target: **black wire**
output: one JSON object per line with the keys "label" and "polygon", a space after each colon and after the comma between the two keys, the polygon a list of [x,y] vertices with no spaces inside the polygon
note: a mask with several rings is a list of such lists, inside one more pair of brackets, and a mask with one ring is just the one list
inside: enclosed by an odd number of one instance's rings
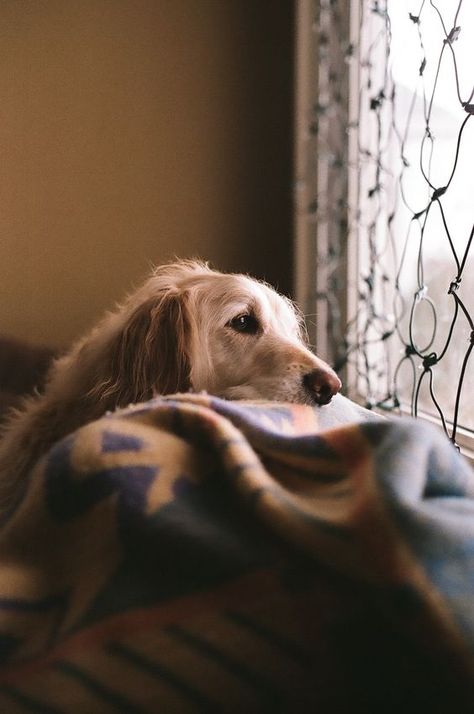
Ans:
{"label": "black wire", "polygon": [[[460,289],[474,240],[474,225],[462,252],[457,249],[452,234],[453,213],[446,214],[445,197],[452,192],[462,150],[465,127],[474,110],[471,104],[474,88],[467,99],[462,99],[455,43],[461,30],[458,24],[463,0],[458,1],[452,22],[448,21],[433,0],[418,3],[419,11],[408,14],[406,31],[416,30],[421,55],[421,65],[414,66],[413,71],[421,90],[414,89],[405,117],[397,116],[397,94],[390,70],[390,50],[392,31],[386,0],[360,0],[360,34],[372,23],[373,32],[365,47],[350,48],[350,62],[358,62],[362,79],[358,97],[359,116],[372,121],[372,135],[367,140],[358,126],[343,127],[347,108],[337,97],[337,86],[330,87],[326,97],[328,107],[336,110],[331,117],[334,128],[326,133],[324,148],[334,150],[330,139],[335,136],[339,165],[332,174],[332,185],[318,186],[318,205],[325,205],[325,211],[316,210],[315,231],[321,218],[332,227],[327,285],[331,293],[320,291],[319,299],[327,304],[330,348],[339,368],[351,365],[368,405],[390,410],[399,408],[403,401],[410,402],[412,415],[420,413],[422,385],[428,380],[428,392],[423,391],[423,409],[430,401],[446,434],[455,442],[474,341],[474,323]],[[465,112],[456,135],[452,162],[444,185],[436,185],[432,178],[432,165],[437,143],[431,124],[442,66],[452,60],[452,75],[459,107]],[[348,210],[351,230],[358,230],[359,251],[366,251],[368,264],[360,278],[356,314],[351,316],[345,328],[341,323],[344,311],[336,297],[344,291],[345,276],[338,263],[345,259],[347,222],[336,229],[341,209]],[[453,262],[451,278],[447,273],[446,299],[453,302],[449,318],[440,321],[438,304],[430,296],[431,281],[425,258],[426,242],[436,230],[437,219]],[[341,18],[348,5],[341,0],[319,3],[318,21],[323,20],[332,50],[327,52],[327,37],[315,56],[320,72],[324,64],[329,74],[340,67],[341,49],[347,41],[346,27]],[[471,338],[459,357],[459,376],[452,389],[456,396],[453,410],[436,395],[434,384],[453,349],[455,328],[462,316],[471,330]],[[421,175],[427,190],[426,201],[420,206],[420,195],[409,192],[407,181],[411,168],[407,153],[408,142],[413,133],[417,97],[421,94],[425,129],[419,143],[418,159]],[[349,165],[346,135],[355,130],[359,155],[355,167],[358,176],[357,207],[348,207],[346,202],[347,180],[336,180],[337,172],[346,177]],[[442,43],[434,57],[424,42],[424,21],[429,12],[436,14],[443,32]],[[396,235],[394,221],[402,206],[409,214],[409,223],[403,241]],[[416,287],[410,296],[406,294],[405,275],[416,268]],[[437,67],[430,88],[424,71],[429,61]],[[427,305],[432,315],[432,327],[427,337],[427,317],[418,308]],[[410,368],[409,384],[402,384],[402,367],[408,363]],[[393,169],[393,146],[398,151],[399,169]],[[416,249],[416,265],[411,259],[411,245]],[[413,235],[414,222],[421,228],[418,236]],[[394,359],[396,347],[401,350],[401,358]],[[431,211],[435,204],[439,210],[439,215]],[[447,302],[442,315],[448,315]],[[315,164],[321,163],[321,158],[316,156]],[[417,368],[422,372],[417,380]]]}

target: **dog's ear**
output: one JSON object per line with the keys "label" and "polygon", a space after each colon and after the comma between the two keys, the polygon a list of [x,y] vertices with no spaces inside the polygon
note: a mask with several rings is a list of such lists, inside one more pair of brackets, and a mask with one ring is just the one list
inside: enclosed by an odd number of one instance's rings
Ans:
{"label": "dog's ear", "polygon": [[189,329],[186,316],[184,295],[165,292],[161,298],[152,298],[138,306],[129,317],[120,333],[111,345],[107,377],[98,388],[95,396],[108,407],[114,408],[149,399],[157,394],[168,394],[187,391],[191,388],[190,375],[190,364],[187,349]]}

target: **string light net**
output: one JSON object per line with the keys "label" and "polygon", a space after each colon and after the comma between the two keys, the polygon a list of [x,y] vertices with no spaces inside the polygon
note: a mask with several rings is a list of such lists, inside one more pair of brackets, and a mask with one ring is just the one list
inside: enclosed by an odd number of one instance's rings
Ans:
{"label": "string light net", "polygon": [[[321,163],[329,161],[350,179],[347,191],[330,182],[318,184],[318,209],[321,219],[337,227],[337,212],[348,216],[347,232],[340,220],[325,260],[334,263],[333,278],[316,298],[328,302],[327,294],[340,297],[327,322],[331,356],[337,368],[346,370],[352,389],[371,408],[408,411],[415,416],[422,414],[437,419],[451,440],[456,443],[460,434],[474,430],[474,410],[471,399],[474,388],[474,262],[472,245],[474,232],[474,181],[471,167],[474,154],[474,63],[471,56],[474,43],[474,4],[466,0],[406,0],[357,1],[357,26],[350,39],[342,17],[348,10],[348,3],[326,1],[315,8],[319,51],[320,74],[327,79],[320,89],[328,100],[315,111],[323,118],[332,99],[332,110],[345,117],[346,140],[340,138],[335,152],[328,131],[320,131]],[[331,71],[341,71],[341,57],[349,68],[339,76],[339,88],[347,80],[352,97],[352,116],[346,113],[342,102],[337,103],[337,82],[331,83]],[[338,40],[339,52],[328,52],[327,27]],[[353,299],[343,306],[344,282]],[[347,233],[351,235],[352,249],[347,254]]]}

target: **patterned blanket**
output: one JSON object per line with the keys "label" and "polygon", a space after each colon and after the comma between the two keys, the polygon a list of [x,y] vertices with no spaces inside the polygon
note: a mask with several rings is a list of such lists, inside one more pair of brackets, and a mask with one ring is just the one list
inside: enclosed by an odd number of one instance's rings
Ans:
{"label": "patterned blanket", "polygon": [[191,712],[466,712],[474,710],[474,475],[469,465],[435,429],[411,420],[378,420],[321,429],[318,416],[325,410],[284,404],[226,402],[202,395],[181,395],[156,400],[105,416],[56,444],[35,469],[19,504],[0,530],[0,713]]}

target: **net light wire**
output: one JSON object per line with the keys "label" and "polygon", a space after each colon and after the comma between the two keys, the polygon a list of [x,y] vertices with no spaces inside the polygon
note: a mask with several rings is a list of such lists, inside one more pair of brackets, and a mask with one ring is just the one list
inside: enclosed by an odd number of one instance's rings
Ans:
{"label": "net light wire", "polygon": [[[325,303],[330,357],[339,371],[350,368],[367,407],[398,411],[406,401],[413,416],[419,415],[421,389],[427,390],[432,407],[448,437],[456,445],[461,402],[465,398],[466,375],[473,370],[474,322],[461,287],[467,288],[467,262],[473,246],[474,224],[465,239],[463,250],[453,240],[453,218],[448,216],[445,207],[446,197],[452,193],[463,144],[464,133],[474,113],[474,87],[468,96],[462,96],[456,43],[464,29],[460,19],[464,0],[459,0],[450,20],[435,0],[423,0],[406,15],[406,31],[417,32],[421,63],[413,69],[421,86],[424,132],[418,148],[419,169],[428,195],[423,206],[415,210],[406,191],[405,180],[411,165],[405,153],[419,95],[414,89],[405,116],[397,115],[397,88],[390,71],[392,28],[387,0],[359,0],[359,37],[363,38],[369,21],[373,29],[372,36],[358,46],[348,40],[346,24],[341,20],[346,4],[336,0],[322,0],[315,8],[315,27],[318,34],[316,60],[320,65],[319,75],[326,80],[319,90],[325,100],[314,107],[313,128],[318,134],[319,163],[326,162],[329,173],[339,172],[346,180],[318,182],[318,193],[309,209],[317,221],[334,226],[324,255],[317,258],[324,263],[326,274],[324,289],[315,293],[316,302]],[[437,144],[432,122],[440,74],[447,62],[451,62],[452,78],[458,103],[464,114],[456,135],[452,136],[451,161],[446,181],[439,186],[433,177],[432,163]],[[447,271],[445,300],[451,303],[442,307],[452,315],[442,337],[438,304],[431,297],[425,254],[433,220],[437,220],[451,258]],[[447,355],[453,344],[455,329],[462,319],[470,332],[457,369],[454,404],[448,407],[437,394],[436,381],[442,377]],[[360,271],[357,282],[356,311],[344,324],[345,306],[341,304],[346,276],[340,266],[347,261],[347,224],[340,216],[349,216],[350,229],[357,235]],[[347,63],[357,62],[360,80],[358,121],[349,122],[340,75],[341,59]],[[428,11],[434,12],[442,31],[442,41],[435,57],[429,54],[425,43],[424,22]],[[416,285],[410,296],[402,288],[403,278],[408,269],[408,254],[416,246]],[[358,193],[355,206],[348,204],[347,177],[351,170],[357,174]],[[395,220],[401,207],[409,216],[405,237],[394,233]],[[421,345],[417,336],[422,314],[431,316],[432,330]],[[355,132],[357,147],[355,166],[350,161],[349,142]],[[411,385],[400,390],[400,374],[408,367]],[[369,141],[365,141],[361,124],[369,120],[373,130]],[[426,79],[426,66],[436,67],[431,87]],[[395,147],[399,167],[398,172],[391,159]],[[442,345],[435,350],[435,340]],[[330,140],[336,135],[335,146]]]}

